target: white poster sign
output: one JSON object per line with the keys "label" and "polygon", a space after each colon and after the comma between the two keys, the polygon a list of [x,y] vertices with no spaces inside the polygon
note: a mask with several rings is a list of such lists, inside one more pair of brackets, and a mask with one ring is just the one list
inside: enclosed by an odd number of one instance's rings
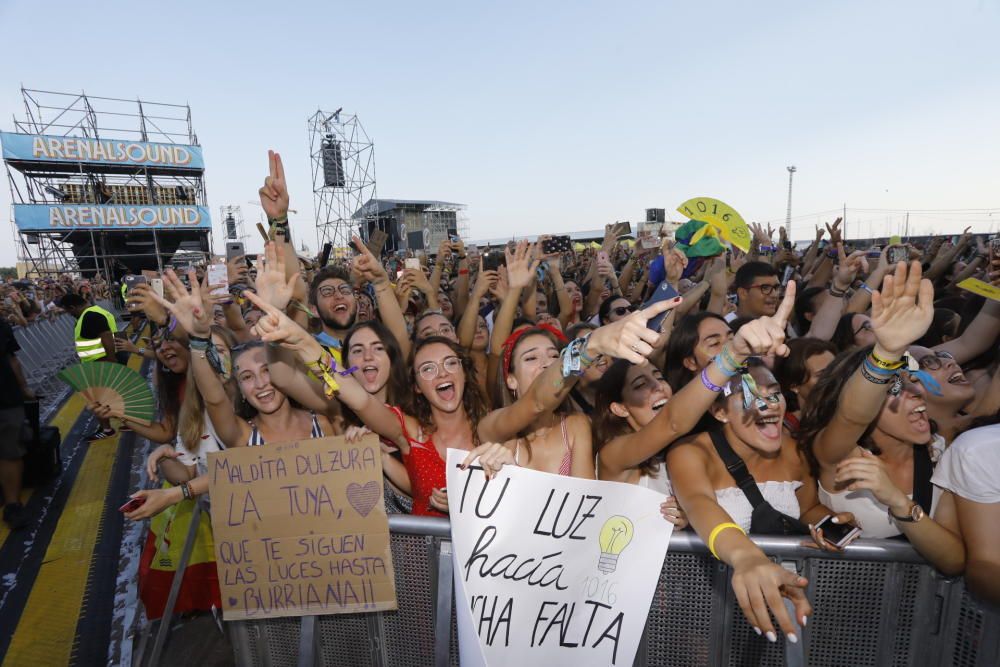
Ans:
{"label": "white poster sign", "polygon": [[468,452],[448,450],[447,483],[454,555],[460,647],[463,665],[561,665],[586,666],[631,665],[640,641],[673,528],[659,513],[664,495],[633,485],[579,479],[543,473],[508,465],[489,482],[476,464],[463,471],[459,466]]}

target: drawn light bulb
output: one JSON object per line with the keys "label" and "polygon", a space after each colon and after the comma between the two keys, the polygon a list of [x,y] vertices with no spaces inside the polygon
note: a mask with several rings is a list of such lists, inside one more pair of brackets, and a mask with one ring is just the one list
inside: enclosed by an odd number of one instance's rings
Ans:
{"label": "drawn light bulb", "polygon": [[634,526],[628,518],[621,516],[613,516],[604,523],[599,534],[599,543],[601,550],[597,568],[606,575],[616,570],[618,558],[621,553],[631,542],[634,532]]}

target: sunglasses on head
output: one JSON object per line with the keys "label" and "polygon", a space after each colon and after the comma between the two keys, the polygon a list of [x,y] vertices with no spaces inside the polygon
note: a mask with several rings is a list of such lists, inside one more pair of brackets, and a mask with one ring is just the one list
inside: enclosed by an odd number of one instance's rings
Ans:
{"label": "sunglasses on head", "polygon": [[918,364],[921,369],[932,370],[940,370],[944,365],[945,361],[949,360],[954,361],[955,359],[953,355],[946,351],[939,351],[926,355],[919,359]]}

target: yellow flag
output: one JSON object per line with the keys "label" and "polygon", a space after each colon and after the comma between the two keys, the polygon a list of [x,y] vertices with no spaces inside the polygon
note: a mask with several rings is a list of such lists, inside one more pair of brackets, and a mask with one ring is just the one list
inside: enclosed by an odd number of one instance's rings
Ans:
{"label": "yellow flag", "polygon": [[[707,197],[696,197],[681,204],[676,210],[692,219],[706,222],[712,227],[720,232],[722,237],[733,245],[745,252],[749,252],[751,237],[750,230],[740,214],[731,207],[719,200]],[[698,233],[699,238],[705,234]]]}

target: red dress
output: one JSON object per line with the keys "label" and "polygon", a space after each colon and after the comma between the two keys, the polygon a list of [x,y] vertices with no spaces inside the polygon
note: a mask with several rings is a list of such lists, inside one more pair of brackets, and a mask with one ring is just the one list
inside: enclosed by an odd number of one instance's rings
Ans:
{"label": "red dress", "polygon": [[411,495],[413,500],[412,515],[444,517],[448,515],[430,506],[430,499],[433,488],[446,488],[446,473],[445,462],[438,453],[432,438],[422,441],[413,439],[407,431],[404,416],[398,407],[389,407],[397,416],[409,445],[409,453],[402,456],[411,484]]}

